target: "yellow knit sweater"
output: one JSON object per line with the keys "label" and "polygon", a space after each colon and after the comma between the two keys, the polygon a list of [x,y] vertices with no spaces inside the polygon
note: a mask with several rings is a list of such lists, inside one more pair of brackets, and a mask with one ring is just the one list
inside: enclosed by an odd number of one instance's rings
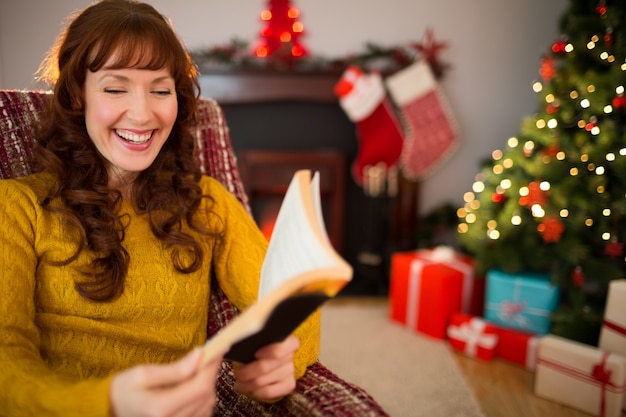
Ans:
{"label": "yellow knit sweater", "polygon": [[[131,258],[124,293],[119,299],[109,303],[90,302],[80,297],[74,289],[75,279],[80,277],[76,269],[89,262],[93,254],[85,251],[76,262],[64,267],[55,266],[50,261],[66,260],[75,250],[77,240],[62,217],[42,209],[39,204],[54,179],[48,174],[35,174],[21,179],[0,181],[0,416],[11,417],[34,416],[109,416],[109,384],[115,372],[140,363],[165,363],[177,359],[205,341],[209,290],[209,271],[213,267],[219,283],[230,300],[241,310],[255,301],[261,264],[266,248],[266,242],[254,222],[236,199],[215,180],[205,176],[201,182],[203,192],[213,197],[215,204],[204,203],[201,218],[212,230],[224,230],[224,238],[217,241],[209,237],[201,237],[206,262],[198,272],[187,275],[176,272],[171,264],[170,251],[152,235],[145,217],[137,214],[130,203],[123,202],[121,212],[128,215],[128,225],[123,243]],[[302,343],[295,360],[297,378],[316,360],[319,347],[319,311],[295,331]]]}

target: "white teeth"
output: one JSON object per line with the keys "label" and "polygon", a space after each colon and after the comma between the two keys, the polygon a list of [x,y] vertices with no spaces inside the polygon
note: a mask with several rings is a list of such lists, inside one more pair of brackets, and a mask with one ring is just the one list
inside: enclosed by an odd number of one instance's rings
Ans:
{"label": "white teeth", "polygon": [[152,132],[145,133],[140,135],[132,132],[119,130],[116,130],[116,134],[126,140],[130,142],[137,143],[144,143],[148,141],[151,137],[152,136]]}

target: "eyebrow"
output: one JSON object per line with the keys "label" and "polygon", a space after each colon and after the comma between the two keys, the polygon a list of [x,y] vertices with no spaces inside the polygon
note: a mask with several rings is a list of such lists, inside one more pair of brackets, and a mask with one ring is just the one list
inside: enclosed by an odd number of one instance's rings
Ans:
{"label": "eyebrow", "polygon": [[[111,72],[111,71],[115,71],[113,70],[105,70],[106,73],[101,76],[99,80],[103,80],[108,78],[112,78],[120,81],[124,81],[125,82],[130,81],[129,77],[119,74]],[[151,80],[151,84],[156,84],[165,81],[173,80],[173,77],[169,75],[165,75],[165,76],[154,78],[156,79]]]}

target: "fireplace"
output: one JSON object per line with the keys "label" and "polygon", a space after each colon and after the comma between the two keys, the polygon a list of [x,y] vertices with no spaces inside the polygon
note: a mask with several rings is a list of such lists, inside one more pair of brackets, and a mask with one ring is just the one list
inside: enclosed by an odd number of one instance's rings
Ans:
{"label": "fireplace", "polygon": [[[331,239],[338,250],[354,268],[354,280],[343,292],[364,295],[386,293],[388,282],[388,256],[391,251],[413,249],[417,238],[417,184],[399,179],[399,193],[394,197],[383,196],[374,199],[366,195],[351,177],[350,167],[357,154],[358,146],[354,124],[348,119],[333,93],[333,86],[342,74],[330,73],[220,73],[203,74],[200,81],[203,95],[215,99],[223,108],[246,189],[249,195],[254,216],[258,223],[262,222],[264,202],[272,193],[279,196],[286,190],[285,178],[290,177],[296,168],[307,168],[321,171],[322,177],[332,177],[332,181],[325,179],[322,195],[325,220]],[[364,258],[364,252],[373,250],[383,255],[379,261]],[[271,160],[264,169],[261,162]]]}

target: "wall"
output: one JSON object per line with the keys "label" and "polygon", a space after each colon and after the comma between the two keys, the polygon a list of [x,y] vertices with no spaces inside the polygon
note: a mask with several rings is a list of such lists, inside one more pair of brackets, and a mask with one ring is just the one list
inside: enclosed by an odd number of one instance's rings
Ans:
{"label": "wall", "polygon": [[[469,190],[482,159],[489,156],[493,149],[503,146],[507,138],[518,133],[521,119],[535,110],[537,105],[530,87],[537,74],[540,57],[557,37],[557,21],[566,6],[566,0],[439,0],[435,1],[415,0],[293,0],[300,9],[307,32],[304,42],[313,53],[330,57],[344,56],[352,52],[362,52],[367,40],[382,46],[395,46],[421,40],[426,27],[433,27],[436,40],[448,42],[449,46],[439,57],[452,66],[442,82],[442,87],[449,100],[459,127],[461,142],[455,153],[423,182],[421,212],[425,213],[446,202],[461,206],[463,193]],[[32,76],[67,14],[89,4],[92,0],[0,0],[0,88],[33,88]],[[153,4],[172,19],[174,25],[189,48],[194,49],[227,43],[235,37],[254,42],[261,27],[257,16],[267,2],[260,0],[151,0]]]}

